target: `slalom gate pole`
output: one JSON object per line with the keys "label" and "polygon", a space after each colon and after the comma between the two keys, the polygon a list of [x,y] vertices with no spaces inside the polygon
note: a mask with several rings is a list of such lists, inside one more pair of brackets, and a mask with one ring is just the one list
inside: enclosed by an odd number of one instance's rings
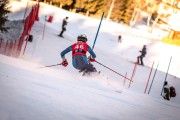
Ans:
{"label": "slalom gate pole", "polygon": [[130,88],[131,82],[132,81],[129,81],[129,85],[128,88]]}
{"label": "slalom gate pole", "polygon": [[157,71],[157,69],[159,65],[159,62],[158,64],[155,71],[151,84],[149,89],[148,94],[150,93],[151,88],[154,81],[155,76]]}
{"label": "slalom gate pole", "polygon": [[126,72],[123,84],[124,87],[126,79],[127,75],[127,72]]}
{"label": "slalom gate pole", "polygon": [[29,31],[26,39],[26,41],[22,55],[22,57],[24,57],[25,51],[28,43],[29,37],[30,36]]}
{"label": "slalom gate pole", "polygon": [[[170,61],[168,67],[168,69],[166,73],[165,80],[163,81],[165,82],[167,78],[167,76],[169,69],[172,57],[171,55]],[[164,87],[164,83],[163,84],[163,85],[160,96],[162,96],[163,89]]]}
{"label": "slalom gate pole", "polygon": [[93,51],[95,44],[99,31],[102,21],[102,20],[104,16],[104,12],[103,11],[102,15],[99,25],[96,35],[92,48]]}
{"label": "slalom gate pole", "polygon": [[[32,26],[28,31],[28,32],[25,45],[24,48],[22,55],[22,58],[24,58],[24,56],[28,42],[31,30]],[[28,27],[30,23],[30,18],[28,18]],[[29,1],[30,0],[28,0],[28,1]]]}
{"label": "slalom gate pole", "polygon": [[137,63],[135,63],[135,64],[131,78],[131,82],[133,78],[136,71],[137,65]]}
{"label": "slalom gate pole", "polygon": [[144,93],[146,93],[146,92],[149,82],[152,71],[154,64],[154,60],[150,71],[150,72],[147,83],[145,89]]}
{"label": "slalom gate pole", "polygon": [[130,80],[128,88],[130,88],[131,82],[134,76],[136,71],[137,65],[137,63],[135,63],[135,64],[131,78],[131,81]]}
{"label": "slalom gate pole", "polygon": [[46,26],[46,22],[47,16],[45,16],[45,21],[43,29],[42,39],[43,41],[44,37]]}
{"label": "slalom gate pole", "polygon": [[128,80],[132,81],[132,80],[126,77],[115,71],[108,67],[97,61],[94,61],[97,63],[108,69],[121,76],[127,79]]}
{"label": "slalom gate pole", "polygon": [[40,67],[38,68],[43,68],[56,66],[63,64],[61,63],[58,64],[45,66],[44,67]]}

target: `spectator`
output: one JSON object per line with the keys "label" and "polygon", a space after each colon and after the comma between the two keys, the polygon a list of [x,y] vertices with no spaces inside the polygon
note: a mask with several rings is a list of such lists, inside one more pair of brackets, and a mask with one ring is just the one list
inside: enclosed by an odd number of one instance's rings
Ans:
{"label": "spectator", "polygon": [[122,38],[120,34],[118,37],[118,42],[121,43],[122,42]]}
{"label": "spectator", "polygon": [[176,91],[174,86],[171,86],[170,89],[170,97],[176,97]]}
{"label": "spectator", "polygon": [[68,17],[67,17],[63,19],[62,25],[62,29],[60,34],[59,35],[60,37],[64,37],[63,36],[64,31],[66,31],[66,26],[68,22],[67,21]]}
{"label": "spectator", "polygon": [[164,82],[163,94],[163,98],[167,100],[170,100],[170,86],[169,86],[167,81]]}
{"label": "spectator", "polygon": [[146,45],[144,45],[141,51],[138,51],[142,54],[141,55],[137,57],[137,64],[139,64],[143,66],[144,66],[143,59],[145,56],[147,52],[146,51]]}

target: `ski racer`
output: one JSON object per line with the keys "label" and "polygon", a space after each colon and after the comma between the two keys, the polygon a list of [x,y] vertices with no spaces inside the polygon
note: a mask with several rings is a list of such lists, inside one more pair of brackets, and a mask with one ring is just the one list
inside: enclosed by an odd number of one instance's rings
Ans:
{"label": "ski racer", "polygon": [[[72,51],[72,61],[73,67],[79,70],[79,72],[83,72],[83,74],[89,73],[92,72],[96,72],[97,70],[95,68],[90,62],[94,62],[96,57],[96,55],[93,51],[91,47],[85,42],[87,42],[87,38],[86,35],[82,34],[77,37],[77,42],[72,45],[68,47],[64,50],[61,52],[62,64],[65,68],[68,64],[66,57],[65,59],[65,54],[66,54],[71,51]],[[90,55],[87,59],[87,55],[86,57],[87,50],[89,52],[91,56]]]}

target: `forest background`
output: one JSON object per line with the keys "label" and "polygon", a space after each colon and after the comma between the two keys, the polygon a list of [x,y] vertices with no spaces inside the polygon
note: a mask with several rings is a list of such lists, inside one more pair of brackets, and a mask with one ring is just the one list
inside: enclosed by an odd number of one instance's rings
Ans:
{"label": "forest background", "polygon": [[[148,12],[148,5],[146,4],[146,0],[39,0],[40,2],[44,2],[61,8],[70,11],[86,15],[87,16],[98,18],[100,18],[103,12],[104,12],[104,17],[107,18],[110,10],[112,9],[111,13],[114,13],[109,16],[109,19],[115,22],[122,22],[126,24],[130,24],[131,19],[135,8],[140,8],[144,10],[142,11]],[[160,0],[156,0],[157,4],[161,3],[160,2]],[[151,15],[154,16],[155,16],[156,12],[156,11]],[[153,17],[152,17],[152,19],[156,19]],[[33,0],[36,1],[38,0]],[[145,4],[142,4],[143,3]]]}

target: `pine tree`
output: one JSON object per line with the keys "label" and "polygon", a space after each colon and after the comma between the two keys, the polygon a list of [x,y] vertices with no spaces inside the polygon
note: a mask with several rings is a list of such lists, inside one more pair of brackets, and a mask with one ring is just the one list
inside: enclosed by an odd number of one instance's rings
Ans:
{"label": "pine tree", "polygon": [[124,14],[126,9],[126,6],[125,5],[127,0],[122,0],[118,1],[120,0],[115,0],[114,7],[113,6],[112,14],[110,18],[115,20],[118,21],[122,20]]}
{"label": "pine tree", "polygon": [[127,24],[129,25],[133,14],[135,8],[140,4],[140,0],[127,0],[125,13],[124,14],[123,21]]}
{"label": "pine tree", "polygon": [[104,1],[102,9],[104,13],[104,16],[107,17],[108,15],[111,4],[112,1],[110,0],[102,0]]}
{"label": "pine tree", "polygon": [[[71,6],[71,10],[72,9],[76,10],[76,12],[84,14],[86,13],[87,16],[99,17],[98,18],[102,15],[102,12],[104,12],[104,16],[105,18],[107,17],[113,0],[45,0],[47,1],[51,1],[55,2],[60,3],[62,9],[63,6]],[[122,21],[126,24],[129,24],[130,22],[135,8],[140,7],[141,7],[144,9],[146,9],[145,4],[141,4],[143,3],[147,0],[114,0],[115,2],[113,6],[112,13],[111,11],[110,19],[114,20],[118,21],[116,22]]]}
{"label": "pine tree", "polygon": [[59,7],[61,8],[66,5],[68,6],[72,6],[71,5],[73,2],[73,0],[49,0],[50,2],[55,3],[55,5],[59,3],[61,5]]}
{"label": "pine tree", "polygon": [[96,14],[97,15],[102,14],[102,9],[101,9],[103,4],[103,0],[84,0],[85,6],[85,10],[86,8],[89,15],[89,13]]}
{"label": "pine tree", "polygon": [[60,4],[65,5],[71,5],[73,2],[73,0],[55,0],[60,2]]}
{"label": "pine tree", "polygon": [[9,1],[7,0],[0,0],[0,31],[3,32],[7,32],[7,29],[9,28],[4,27],[5,22],[9,20],[7,18],[9,17],[5,15],[10,12],[8,9],[7,5]]}
{"label": "pine tree", "polygon": [[85,4],[84,5],[84,0],[75,0],[75,2],[74,7],[77,8],[84,8]]}

